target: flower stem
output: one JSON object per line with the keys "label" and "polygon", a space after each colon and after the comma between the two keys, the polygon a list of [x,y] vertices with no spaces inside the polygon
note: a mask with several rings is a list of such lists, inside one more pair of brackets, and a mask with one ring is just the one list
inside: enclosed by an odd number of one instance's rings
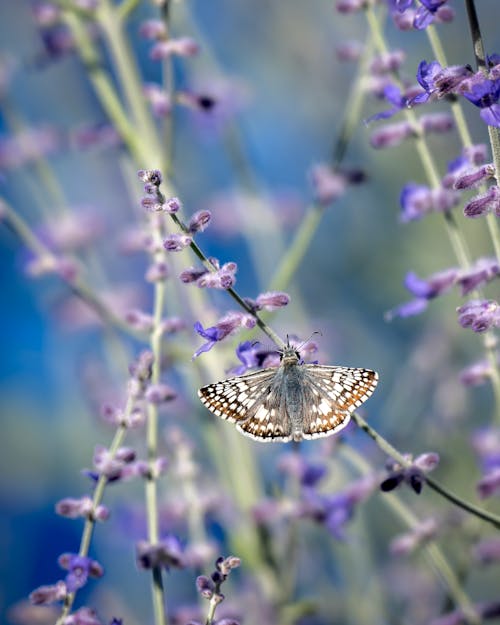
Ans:
{"label": "flower stem", "polygon": [[[86,519],[83,531],[79,551],[79,556],[83,557],[87,557],[89,552],[91,542],[95,527],[96,521],[92,514]],[[94,512],[102,502],[108,479],[106,475],[101,474],[98,479],[92,500]],[[112,461],[118,449],[122,444],[125,438],[127,431],[127,427],[122,424],[117,429],[112,442],[109,448],[109,456]],[[67,595],[60,615],[55,625],[62,625],[69,614],[73,605],[76,595],[76,591]],[[124,412],[123,423],[126,423],[131,413],[133,406],[133,401],[129,396]]]}
{"label": "flower stem", "polygon": [[[500,517],[488,512],[481,508],[476,506],[456,495],[428,476],[424,474],[423,478],[430,488],[454,504],[471,514],[491,524],[498,529],[500,529]],[[407,459],[361,417],[358,413],[353,413],[353,419],[357,425],[373,439],[379,448],[396,461],[402,466],[407,468],[411,466],[411,462]]]}

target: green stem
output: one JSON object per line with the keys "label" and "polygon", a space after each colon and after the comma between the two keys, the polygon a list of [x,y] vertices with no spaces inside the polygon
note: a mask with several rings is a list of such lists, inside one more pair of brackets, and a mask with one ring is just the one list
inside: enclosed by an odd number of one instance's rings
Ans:
{"label": "green stem", "polygon": [[[79,556],[83,557],[87,557],[89,552],[92,538],[95,529],[96,519],[92,513],[86,518],[79,549]],[[93,511],[95,511],[102,502],[108,479],[106,475],[101,474],[97,482],[92,499]],[[111,461],[115,456],[117,451],[124,441],[128,428],[124,425],[120,425],[115,434],[112,442],[109,448],[109,454]],[[62,625],[72,609],[77,592],[71,592],[65,599],[62,611],[57,620],[56,625]],[[125,408],[123,422],[125,423],[130,415],[133,407],[133,401],[130,397]]]}
{"label": "green stem", "polygon": [[[423,478],[430,488],[454,504],[471,514],[500,529],[500,517],[488,512],[481,508],[472,504],[453,493],[431,478],[427,475],[423,473]],[[382,451],[395,460],[403,467],[408,468],[412,466],[411,462],[397,450],[373,428],[357,413],[353,413],[353,419],[359,427],[371,437]]]}
{"label": "green stem", "polygon": [[[423,548],[426,555],[433,566],[455,604],[459,606],[471,625],[478,625],[480,621],[471,601],[462,587],[458,578],[438,545],[434,542],[428,542]],[[395,493],[385,493],[381,499],[392,511],[409,529],[413,529],[419,525],[420,521]],[[353,463],[364,476],[372,473],[372,469],[363,457],[352,448],[344,445],[340,449],[349,462]]]}
{"label": "green stem", "polygon": [[[56,268],[58,263],[58,259],[36,236],[22,217],[4,200],[0,198],[0,211],[4,217],[5,223],[43,265],[52,268]],[[62,275],[61,278],[71,290],[92,308],[104,322],[115,326],[126,333],[135,337],[143,335],[133,331],[124,321],[114,314],[111,310],[81,278],[75,278],[67,281]]]}

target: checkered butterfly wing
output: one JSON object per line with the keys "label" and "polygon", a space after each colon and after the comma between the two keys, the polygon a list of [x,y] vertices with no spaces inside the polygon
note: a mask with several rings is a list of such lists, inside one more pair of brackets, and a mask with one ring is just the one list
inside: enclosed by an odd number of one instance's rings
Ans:
{"label": "checkered butterfly wing", "polygon": [[261,441],[276,441],[285,442],[292,439],[292,425],[286,410],[286,398],[283,392],[283,367],[274,367],[218,382],[199,389],[198,394],[203,404],[216,415],[235,424],[237,428],[242,434]]}
{"label": "checkered butterfly wing", "polygon": [[346,426],[350,419],[350,415],[366,401],[372,394],[378,382],[378,373],[367,369],[336,366],[303,365],[304,391],[303,429],[302,436],[307,439],[312,439],[332,434]]}

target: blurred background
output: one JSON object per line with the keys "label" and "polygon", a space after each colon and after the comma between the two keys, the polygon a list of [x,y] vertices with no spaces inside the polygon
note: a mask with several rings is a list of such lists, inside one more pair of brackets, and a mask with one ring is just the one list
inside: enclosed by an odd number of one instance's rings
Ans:
{"label": "blurred background", "polygon": [[[173,62],[176,89],[211,96],[221,105],[206,111],[182,105],[173,110],[173,181],[188,215],[204,207],[213,210],[213,223],[199,241],[209,255],[239,263],[237,290],[250,298],[263,291],[309,208],[313,192],[308,173],[315,164],[330,160],[345,113],[346,98],[356,73],[356,63],[340,63],[335,50],[346,39],[367,40],[364,15],[342,16],[335,12],[333,2],[260,0],[195,0],[172,3],[172,36],[190,36],[201,45],[198,56]],[[456,265],[439,215],[405,225],[399,221],[399,193],[406,182],[425,182],[411,142],[389,150],[371,149],[368,139],[376,124],[366,126],[362,120],[388,106],[367,94],[361,117],[343,163],[366,174],[366,182],[352,187],[325,212],[320,227],[288,288],[292,303],[271,322],[280,335],[295,334],[305,340],[317,330],[320,362],[374,368],[381,374],[379,388],[367,406],[367,416],[400,450],[418,453],[431,448],[442,453],[440,479],[470,499],[479,473],[467,436],[472,428],[490,423],[493,406],[489,387],[464,388],[458,377],[463,368],[481,357],[481,339],[457,326],[455,310],[462,300],[455,291],[433,302],[422,316],[386,323],[384,313],[410,298],[402,283],[410,269],[422,276]],[[0,223],[1,320],[0,407],[2,417],[0,491],[0,609],[2,623],[16,622],[11,608],[37,586],[59,579],[58,554],[77,549],[82,525],[55,516],[54,503],[64,496],[79,496],[89,490],[80,469],[90,467],[94,444],[107,444],[112,433],[99,416],[100,399],[113,399],[126,381],[124,364],[143,347],[128,337],[121,345],[86,313],[57,275],[26,276],[30,256],[18,238]],[[145,254],[123,254],[140,214],[141,185],[123,147],[111,131],[76,52],[57,50],[35,18],[39,8],[31,1],[0,2],[0,182],[2,195],[45,242],[62,226],[64,210],[85,217],[92,245],[77,251],[96,289],[112,294],[112,307],[150,309],[152,289],[144,280]],[[131,537],[110,523],[97,531],[94,556],[107,565],[106,599],[139,620],[150,609],[148,582],[134,567]],[[179,371],[168,382],[179,385],[181,413],[190,413],[186,427],[196,442],[204,414],[182,372],[192,367],[191,355],[203,340],[190,329],[195,318],[186,313],[188,328],[181,339]],[[138,34],[143,20],[157,17],[155,6],[143,1],[130,15],[126,31],[145,84],[161,82],[161,65],[149,57],[151,43]],[[386,30],[389,43],[407,54],[401,74],[412,83],[419,61],[433,56],[421,31],[399,32],[388,20]],[[456,2],[456,20],[439,28],[450,64],[475,63],[461,3]],[[478,8],[489,53],[500,52],[497,0],[480,0]],[[475,258],[492,254],[484,224],[464,220],[459,207],[456,212]],[[461,150],[453,132],[429,137],[431,149],[442,170]],[[171,575],[173,605],[194,600],[193,577],[184,572]],[[277,450],[248,441],[265,474],[274,475]],[[264,338],[255,333],[238,337],[215,355],[221,373],[237,363],[233,350],[239,339]],[[475,142],[487,142],[487,129],[471,104],[463,106]],[[209,295],[213,308],[200,320],[205,327],[233,305],[223,294]],[[387,541],[396,531],[373,503],[370,516],[375,531]],[[121,485],[109,495],[111,501],[141,496],[140,485]],[[365,438],[357,436],[352,444],[372,454],[380,467],[384,459]],[[24,135],[24,155],[17,155],[12,136]],[[195,260],[186,250],[178,267],[193,265]],[[384,541],[370,544],[376,561]],[[471,582],[473,588],[489,586],[480,576]],[[443,505],[432,495],[421,506]],[[446,110],[446,102],[432,104],[434,111]],[[313,444],[306,444],[305,454],[315,454]],[[176,407],[166,419],[175,422]],[[29,157],[41,150],[43,158]],[[183,311],[174,301],[174,313]]]}

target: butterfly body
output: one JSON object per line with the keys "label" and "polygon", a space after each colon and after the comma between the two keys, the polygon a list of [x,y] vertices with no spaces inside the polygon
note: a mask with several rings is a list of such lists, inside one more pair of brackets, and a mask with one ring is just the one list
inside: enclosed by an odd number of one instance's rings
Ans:
{"label": "butterfly body", "polygon": [[282,353],[280,366],[269,368],[232,378],[203,387],[198,392],[200,399],[208,409],[218,416],[234,423],[240,432],[257,440],[265,442],[271,441],[284,442],[292,440],[312,439],[333,434],[347,425],[351,413],[373,393],[379,376],[371,370],[344,367],[301,364],[299,354],[293,347],[287,346]]}

